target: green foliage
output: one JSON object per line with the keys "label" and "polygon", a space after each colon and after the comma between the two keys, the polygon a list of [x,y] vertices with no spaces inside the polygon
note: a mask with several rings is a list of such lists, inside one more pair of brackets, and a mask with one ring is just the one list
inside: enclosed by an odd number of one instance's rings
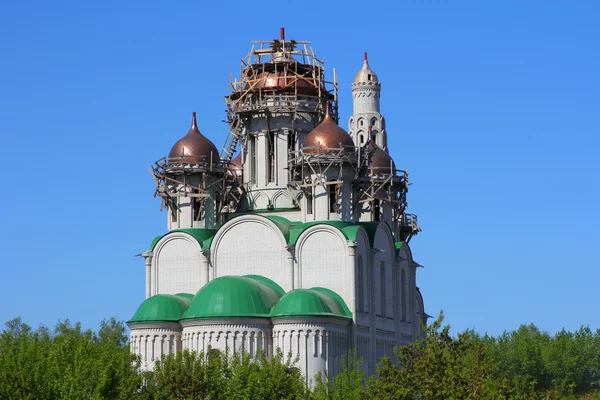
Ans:
{"label": "green foliage", "polygon": [[237,352],[229,356],[213,350],[208,352],[208,357],[203,353],[192,353],[185,351],[169,355],[156,364],[154,372],[146,374],[147,382],[146,391],[150,397],[157,400],[168,399],[294,399],[306,398],[307,392],[303,378],[298,368],[294,367],[295,362],[289,355],[286,359],[280,351],[269,358],[265,352],[261,352],[253,359],[246,353]]}
{"label": "green foliage", "polygon": [[131,355],[127,346],[126,326],[114,319],[102,322],[98,335],[89,330],[82,331],[80,324],[73,325],[68,321],[58,323],[52,335],[44,326],[35,331],[22,322],[19,317],[8,322],[5,329],[0,336],[0,399],[128,399],[136,398],[142,383],[135,357]]}
{"label": "green foliage", "polygon": [[486,360],[484,346],[476,340],[470,332],[460,333],[457,338],[452,338],[449,333],[449,327],[440,327],[444,316],[440,315],[438,319],[429,326],[425,327],[424,338],[420,341],[395,349],[395,355],[398,362],[393,363],[389,357],[382,360],[377,370],[378,378],[371,381],[369,385],[369,392],[373,398],[388,399],[412,399],[416,398],[424,400],[445,399],[478,399],[482,397],[488,383],[492,368],[491,363]]}
{"label": "green foliage", "polygon": [[130,354],[126,326],[114,319],[102,321],[99,331],[83,330],[79,323],[59,322],[53,331],[43,327],[34,330],[18,318],[9,321],[0,335],[0,399],[128,399],[151,400],[174,399],[292,399],[362,400],[367,399],[492,399],[496,400],[571,399],[600,399],[600,331],[593,332],[585,326],[574,332],[562,331],[553,336],[541,331],[531,324],[495,337],[478,335],[470,330],[451,337],[449,326],[442,326],[443,314],[424,330],[424,336],[420,341],[395,349],[394,356],[381,359],[376,375],[368,378],[355,350],[339,360],[339,372],[336,376],[318,375],[311,390],[306,387],[305,380],[291,355],[284,356],[279,350],[269,358],[263,351],[252,358],[244,353],[229,354],[211,350],[205,355],[185,351],[163,357],[152,372],[139,373],[139,359]]}
{"label": "green foliage", "polygon": [[364,399],[366,392],[365,385],[367,381],[367,376],[363,369],[363,360],[358,358],[355,350],[351,350],[347,356],[342,356],[339,362],[339,373],[329,381],[327,373],[323,375],[319,374],[315,379],[315,384],[312,396],[313,399],[350,400],[360,400]]}

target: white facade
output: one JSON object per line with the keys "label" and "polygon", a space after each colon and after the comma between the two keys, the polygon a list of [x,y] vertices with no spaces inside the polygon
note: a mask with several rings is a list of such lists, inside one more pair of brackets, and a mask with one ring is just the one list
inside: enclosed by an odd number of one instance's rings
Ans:
{"label": "white facade", "polygon": [[[218,216],[216,190],[205,203],[206,217],[196,222],[191,216],[189,198],[179,197],[178,219],[169,216],[169,232],[154,242],[152,248],[143,254],[146,261],[146,298],[163,294],[194,293],[220,277],[256,275],[270,279],[288,293],[300,289],[325,288],[333,292],[349,310],[351,317],[302,316],[281,318],[234,317],[205,319],[181,318],[180,322],[161,322],[141,323],[131,320],[131,351],[141,356],[143,369],[150,369],[160,355],[182,350],[206,353],[208,349],[243,351],[252,356],[263,349],[270,356],[278,348],[299,357],[299,367],[310,383],[316,374],[328,371],[330,376],[337,374],[337,360],[353,348],[364,361],[364,369],[372,374],[382,356],[393,356],[393,348],[414,341],[422,332],[421,321],[426,319],[422,296],[416,287],[416,267],[408,243],[399,238],[400,229],[389,204],[382,201],[380,217],[375,217],[371,208],[359,202],[359,194],[354,181],[357,166],[349,161],[334,163],[325,170],[314,170],[310,175],[310,189],[288,188],[291,149],[301,149],[303,140],[317,124],[313,114],[281,115],[275,113],[268,116],[259,113],[247,124],[248,139],[243,150],[243,178],[246,209],[234,216]],[[370,137],[381,148],[387,150],[387,133],[379,104],[381,85],[366,61],[352,86],[354,113],[349,120],[349,132],[357,146],[363,146]]]}

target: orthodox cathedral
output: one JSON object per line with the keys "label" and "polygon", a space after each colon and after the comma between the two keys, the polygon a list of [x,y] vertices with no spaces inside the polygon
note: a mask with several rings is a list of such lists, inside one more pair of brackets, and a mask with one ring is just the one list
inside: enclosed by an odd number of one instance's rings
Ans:
{"label": "orthodox cathedral", "polygon": [[188,133],[173,144],[168,156],[156,161],[151,169],[162,208],[167,211],[167,231],[154,239],[144,254],[146,269],[146,298],[129,321],[131,351],[141,357],[143,369],[150,370],[161,355],[186,350],[206,353],[211,349],[246,352],[251,358],[263,350],[270,356],[278,349],[299,359],[298,365],[309,383],[317,373],[327,371],[331,377],[338,372],[337,360],[354,348],[363,359],[366,372],[372,374],[380,357],[393,354],[393,348],[417,339],[427,318],[416,280],[417,265],[408,243],[420,230],[415,216],[407,213],[408,174],[397,167],[389,153],[385,118],[380,112],[381,83],[365,58],[352,83],[353,111],[346,131],[338,125],[338,80],[334,69],[332,81],[326,81],[324,63],[316,57],[308,41],[286,40],[283,29],[278,40],[254,42],[250,53],[242,59],[239,79],[231,81],[226,101],[229,133],[221,152],[201,132],[194,112]]}

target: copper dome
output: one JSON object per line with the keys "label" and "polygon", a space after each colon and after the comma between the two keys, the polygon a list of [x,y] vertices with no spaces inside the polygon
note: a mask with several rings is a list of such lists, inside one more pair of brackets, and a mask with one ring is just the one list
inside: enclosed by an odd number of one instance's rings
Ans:
{"label": "copper dome", "polygon": [[370,139],[365,146],[365,151],[368,156],[369,163],[368,164],[370,169],[372,169],[375,173],[388,174],[393,173],[396,167],[394,162],[390,155],[384,150],[379,147]]}
{"label": "copper dome", "polygon": [[219,154],[215,145],[198,130],[196,119],[196,113],[192,112],[192,124],[190,130],[185,136],[178,140],[172,148],[169,154],[169,159],[173,159],[182,158],[182,162],[210,162],[212,153],[212,162],[215,162],[219,160]]}
{"label": "copper dome", "polygon": [[321,123],[308,134],[304,141],[303,146],[305,153],[334,153],[341,148],[348,152],[353,152],[355,145],[350,135],[343,129],[337,125],[330,115],[329,108],[329,102],[327,102],[325,117]]}

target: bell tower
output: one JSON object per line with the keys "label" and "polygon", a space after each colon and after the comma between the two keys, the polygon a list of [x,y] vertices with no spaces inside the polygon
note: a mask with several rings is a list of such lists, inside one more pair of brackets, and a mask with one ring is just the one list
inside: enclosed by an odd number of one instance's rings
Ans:
{"label": "bell tower", "polygon": [[352,86],[353,108],[353,114],[349,120],[349,132],[357,146],[363,146],[368,142],[369,138],[379,147],[387,151],[387,135],[385,127],[385,120],[380,111],[380,97],[381,85],[376,74],[370,67],[368,61],[367,54],[365,51],[363,64],[361,68],[355,76]]}

